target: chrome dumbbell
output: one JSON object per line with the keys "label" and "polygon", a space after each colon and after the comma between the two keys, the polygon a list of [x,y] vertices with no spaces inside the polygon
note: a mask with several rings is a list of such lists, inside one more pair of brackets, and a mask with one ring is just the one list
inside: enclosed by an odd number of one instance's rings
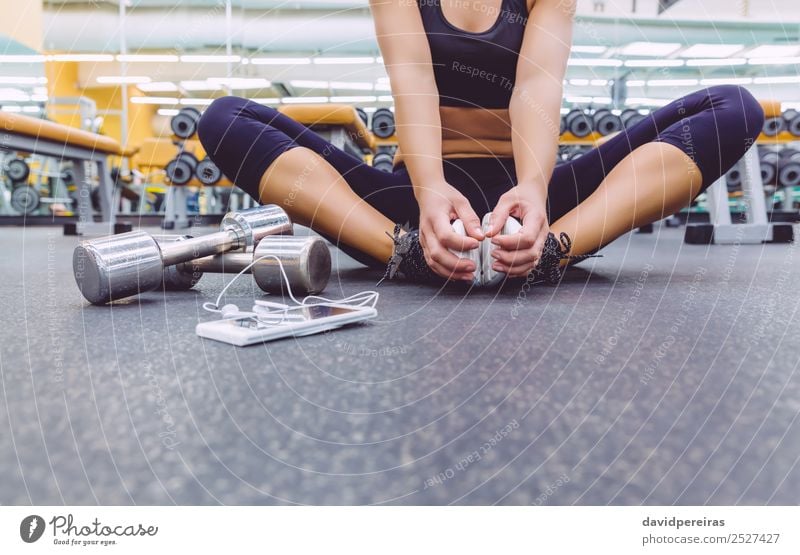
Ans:
{"label": "chrome dumbbell", "polygon": [[164,268],[210,255],[239,250],[245,251],[257,245],[267,235],[292,234],[292,224],[287,214],[277,205],[266,205],[238,212],[231,212],[222,219],[219,232],[161,246],[149,233],[136,231],[81,242],[73,253],[73,269],[76,282],[83,296],[94,305],[128,297],[154,289],[160,285]]}
{"label": "chrome dumbbell", "polygon": [[[281,264],[294,294],[315,294],[324,290],[329,280],[331,272],[331,257],[328,244],[320,237],[270,236],[261,240],[252,252],[235,252],[204,257],[165,268],[163,274],[163,287],[168,290],[187,290],[192,288],[205,273],[239,273],[252,264],[248,270],[261,290],[272,293],[280,293],[287,288],[280,269]],[[173,236],[156,237],[160,245],[183,242],[192,239],[187,236]],[[280,260],[280,265],[274,257]]]}

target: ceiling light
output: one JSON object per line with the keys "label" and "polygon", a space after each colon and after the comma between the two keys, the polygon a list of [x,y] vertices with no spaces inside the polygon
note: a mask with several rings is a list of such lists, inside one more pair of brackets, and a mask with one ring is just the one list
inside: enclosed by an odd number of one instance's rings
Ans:
{"label": "ceiling light", "polygon": [[609,82],[608,80],[604,79],[592,79],[589,84],[591,86],[607,86]]}
{"label": "ceiling light", "polygon": [[330,88],[336,89],[355,90],[364,90],[369,91],[373,90],[374,86],[372,83],[366,82],[349,82],[331,81],[330,84]]}
{"label": "ceiling light", "polygon": [[321,57],[312,59],[314,64],[370,64],[375,63],[375,58],[371,57]]}
{"label": "ceiling light", "polygon": [[284,58],[251,58],[250,63],[254,65],[306,65],[311,63],[311,59],[306,57],[299,57],[297,58],[288,57]]}
{"label": "ceiling light", "polygon": [[697,86],[699,83],[698,79],[656,79],[647,81],[646,85],[654,87],[663,87],[686,86]]}
{"label": "ceiling light", "polygon": [[4,106],[2,107],[2,111],[7,112],[21,112],[21,107],[19,106],[14,106],[8,105],[10,106]]}
{"label": "ceiling light", "polygon": [[0,55],[0,63],[40,63],[46,61],[46,56],[42,55]]}
{"label": "ceiling light", "polygon": [[236,63],[240,61],[241,57],[237,55],[183,55],[179,57],[181,62],[192,63]]}
{"label": "ceiling light", "polygon": [[326,89],[330,87],[330,83],[327,81],[301,80],[292,80],[288,82],[292,87],[317,89],[322,88]]}
{"label": "ceiling light", "polygon": [[394,100],[393,96],[389,95],[381,95],[377,97],[377,101],[380,102],[393,102]]}
{"label": "ceiling light", "polygon": [[700,80],[700,85],[704,86],[725,85],[749,85],[753,83],[753,78],[747,77],[741,77],[737,78],[709,78]]}
{"label": "ceiling light", "polygon": [[686,58],[720,58],[729,57],[745,47],[740,44],[696,44],[689,47],[680,53],[680,56]]}
{"label": "ceiling light", "polygon": [[251,99],[252,101],[260,104],[264,104],[268,105],[272,104],[276,104],[280,103],[280,98],[275,97],[272,97],[268,98],[255,98]]}
{"label": "ceiling light", "polygon": [[130,99],[131,103],[136,104],[151,104],[172,105],[176,105],[180,102],[177,98],[171,97],[157,97],[137,96]]}
{"label": "ceiling light", "polygon": [[625,67],[640,67],[644,68],[653,67],[680,67],[684,65],[686,61],[679,59],[640,59],[638,60],[626,60],[624,63]]}
{"label": "ceiling light", "polygon": [[206,80],[190,80],[188,81],[181,81],[180,84],[181,88],[187,91],[216,91],[221,90],[222,87],[216,83],[212,83]]}
{"label": "ceiling light", "polygon": [[641,98],[637,98],[631,97],[626,100],[625,104],[629,106],[641,105],[656,106],[664,106],[670,103],[670,100],[666,99],[646,98],[648,97]]}
{"label": "ceiling light", "polygon": [[750,58],[764,58],[787,57],[796,56],[800,51],[800,46],[796,45],[762,45],[752,49],[745,54],[745,57]]}
{"label": "ceiling light", "polygon": [[0,88],[0,101],[13,101],[17,102],[30,100],[30,96],[20,89],[14,88]]}
{"label": "ceiling light", "polygon": [[375,102],[377,101],[377,96],[332,96],[328,98],[332,102],[352,103]]}
{"label": "ceiling light", "polygon": [[589,79],[579,78],[574,78],[569,80],[569,84],[575,86],[588,86],[589,84]]}
{"label": "ceiling light", "polygon": [[800,76],[775,76],[773,77],[757,77],[753,79],[754,84],[789,84],[800,83]]}
{"label": "ceiling light", "polygon": [[314,97],[283,97],[281,102],[290,104],[293,103],[297,104],[306,103],[328,103],[328,96],[316,96]]}
{"label": "ceiling light", "polygon": [[595,67],[619,67],[623,65],[622,61],[617,59],[597,58],[569,58],[568,65],[572,66]]}
{"label": "ceiling light", "polygon": [[0,76],[0,84],[13,85],[31,85],[46,84],[48,80],[44,77],[16,76]]}
{"label": "ceiling light", "polygon": [[104,84],[138,84],[149,83],[151,79],[145,76],[100,76],[95,80],[99,83]]}
{"label": "ceiling light", "polygon": [[166,54],[120,54],[116,56],[116,60],[120,62],[141,62],[160,63],[179,62],[179,56]]}
{"label": "ceiling light", "polygon": [[630,87],[641,87],[645,86],[646,82],[643,80],[626,80],[625,84]]}
{"label": "ceiling light", "polygon": [[48,61],[65,62],[114,62],[114,56],[109,54],[52,54],[47,56]]}
{"label": "ceiling light", "polygon": [[594,54],[601,54],[605,52],[607,48],[603,46],[581,45],[573,45],[571,48],[571,52],[577,53]]}
{"label": "ceiling light", "polygon": [[177,115],[179,111],[180,110],[176,109],[161,108],[157,110],[157,114],[163,116],[169,116],[169,117]]}
{"label": "ceiling light", "polygon": [[229,87],[232,89],[254,89],[267,88],[271,86],[271,82],[262,78],[239,78],[234,77],[230,78],[209,78],[206,80],[210,83]]}
{"label": "ceiling light", "polygon": [[150,83],[144,83],[137,85],[137,88],[143,92],[177,92],[178,90],[177,85],[171,82],[152,82]]}
{"label": "ceiling light", "polygon": [[565,98],[566,102],[571,103],[592,103],[592,97],[588,96],[566,96]]}
{"label": "ceiling light", "polygon": [[680,43],[637,42],[636,42],[633,42],[619,49],[619,53],[626,56],[667,56],[673,53],[681,47]]}
{"label": "ceiling light", "polygon": [[743,65],[747,63],[746,58],[730,58],[716,59],[710,58],[712,59],[690,59],[686,61],[686,65],[692,67],[719,66],[732,66]]}
{"label": "ceiling light", "polygon": [[40,106],[29,106],[31,105],[22,107],[22,111],[26,113],[38,113],[41,111],[39,107]]}
{"label": "ceiling light", "polygon": [[32,94],[30,98],[31,101],[36,102],[47,102],[48,98],[49,97],[45,94]]}
{"label": "ceiling light", "polygon": [[753,58],[749,59],[749,65],[793,65],[800,64],[800,57],[780,57],[776,58]]}
{"label": "ceiling light", "polygon": [[389,83],[376,83],[374,86],[374,90],[377,91],[391,91],[391,87]]}
{"label": "ceiling light", "polygon": [[191,106],[206,106],[211,104],[214,99],[206,98],[180,98],[180,104],[186,106],[186,105]]}

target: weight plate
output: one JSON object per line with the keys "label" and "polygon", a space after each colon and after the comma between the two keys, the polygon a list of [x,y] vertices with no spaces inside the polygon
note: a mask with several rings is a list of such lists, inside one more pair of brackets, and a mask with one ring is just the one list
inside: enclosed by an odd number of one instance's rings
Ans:
{"label": "weight plate", "polygon": [[15,183],[26,182],[30,174],[30,169],[27,163],[21,159],[17,158],[9,161],[6,168],[6,173],[11,181]]}
{"label": "weight plate", "polygon": [[373,167],[379,170],[390,174],[393,170],[393,158],[391,154],[385,153],[378,153],[373,157],[372,164]]}
{"label": "weight plate", "polygon": [[592,125],[591,121],[585,112],[579,109],[575,109],[566,114],[566,126],[568,131],[574,136],[580,138],[588,136],[592,131]]}
{"label": "weight plate", "polygon": [[363,108],[356,108],[356,111],[359,116],[365,125],[368,125],[368,115],[366,112]]}
{"label": "weight plate", "polygon": [[37,208],[39,204],[40,197],[39,193],[32,188],[27,186],[23,186],[13,190],[11,197],[11,205],[13,209],[22,214],[29,214]]}
{"label": "weight plate", "polygon": [[196,109],[188,110],[184,108],[170,120],[170,126],[173,133],[178,137],[183,139],[187,139],[191,137],[195,134],[200,115]]}
{"label": "weight plate", "polygon": [[777,174],[776,170],[775,165],[768,162],[762,161],[760,164],[760,169],[762,181],[763,185],[775,185],[776,175]]}
{"label": "weight plate", "polygon": [[222,176],[222,172],[211,159],[205,158],[196,165],[195,172],[197,179],[206,186],[212,186],[219,182]]}
{"label": "weight plate", "polygon": [[623,128],[628,129],[644,120],[647,116],[644,115],[635,111],[626,118],[623,118]]}
{"label": "weight plate", "polygon": [[606,136],[619,131],[622,129],[622,122],[620,118],[609,112],[595,119],[595,130],[602,135]]}
{"label": "weight plate", "polygon": [[389,138],[395,133],[395,123],[394,114],[389,110],[385,108],[380,109],[376,110],[372,117],[372,130],[374,134],[380,138]]}
{"label": "weight plate", "polygon": [[794,187],[800,185],[800,163],[794,162],[789,162],[779,172],[778,182],[781,187]]}
{"label": "weight plate", "polygon": [[193,170],[191,166],[184,161],[179,159],[174,159],[168,163],[165,169],[168,180],[174,185],[185,185],[190,181],[193,174]]}
{"label": "weight plate", "polygon": [[197,158],[192,153],[185,151],[181,151],[176,157],[176,159],[182,161],[190,167],[193,173],[199,162]]}
{"label": "weight plate", "polygon": [[796,116],[788,122],[787,129],[792,136],[800,136],[800,115]]}
{"label": "weight plate", "polygon": [[741,189],[742,183],[742,176],[740,168],[736,165],[725,174],[727,187],[728,191],[736,191]]}
{"label": "weight plate", "polygon": [[764,122],[762,130],[763,134],[766,136],[772,137],[777,135],[786,128],[786,121],[779,117],[774,117],[772,118],[767,118]]}
{"label": "weight plate", "polygon": [[73,170],[71,168],[67,168],[62,171],[62,179],[65,185],[74,185],[75,181]]}

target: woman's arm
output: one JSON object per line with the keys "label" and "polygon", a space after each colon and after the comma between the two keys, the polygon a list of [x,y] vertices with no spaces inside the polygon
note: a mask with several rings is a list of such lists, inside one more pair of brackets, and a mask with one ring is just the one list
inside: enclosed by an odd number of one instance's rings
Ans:
{"label": "woman's arm", "polygon": [[[449,249],[461,251],[477,248],[479,240],[483,238],[479,220],[466,198],[445,181],[442,160],[442,136],[439,109],[439,96],[435,81],[430,50],[417,3],[413,0],[370,0],[379,45],[389,76],[395,104],[395,115],[398,140],[420,210],[420,237],[427,262],[435,272],[445,277],[471,280],[474,264],[451,253]],[[470,237],[462,237],[453,232],[449,221],[458,217],[464,222]]]}
{"label": "woman's arm", "polygon": [[[517,67],[515,86],[509,108],[512,131],[512,145],[517,175],[517,186],[502,197],[495,208],[492,228],[487,234],[495,244],[500,246],[497,269],[518,276],[527,274],[537,263],[549,230],[546,213],[546,204],[548,185],[555,165],[560,127],[560,110],[563,92],[563,81],[571,47],[573,18],[577,0],[537,0],[530,12]],[[524,226],[519,235],[497,236],[509,214],[521,219]]]}
{"label": "woman's arm", "polygon": [[442,159],[442,141],[438,91],[436,86],[430,51],[419,10],[414,0],[370,0],[379,45],[389,77],[395,104],[396,127],[400,150],[416,191],[423,183],[432,188],[444,182]]}
{"label": "woman's arm", "polygon": [[560,130],[560,112],[563,94],[563,81],[571,47],[573,18],[576,0],[537,0],[530,14],[516,71],[516,85],[511,99],[509,111],[513,132],[512,143],[517,172],[518,186],[534,188],[544,199],[547,194],[547,188],[556,160]]}

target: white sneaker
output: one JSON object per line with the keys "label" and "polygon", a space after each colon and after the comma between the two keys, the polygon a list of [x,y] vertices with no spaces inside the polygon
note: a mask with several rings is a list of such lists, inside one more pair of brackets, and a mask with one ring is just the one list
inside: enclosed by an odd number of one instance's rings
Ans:
{"label": "white sneaker", "polygon": [[[494,287],[500,285],[506,277],[505,273],[495,271],[492,267],[494,260],[490,255],[496,246],[492,244],[490,239],[481,240],[478,248],[466,251],[460,251],[450,250],[457,256],[471,260],[475,263],[476,269],[474,273],[473,285],[477,286]],[[502,235],[518,233],[522,226],[515,218],[509,217],[501,231]],[[462,220],[455,220],[452,225],[454,231],[461,236],[467,236]],[[485,234],[490,227],[491,213],[487,213],[484,217],[482,223],[482,230]]]}
{"label": "white sneaker", "polygon": [[[496,247],[488,238],[481,242],[479,249],[481,253],[482,285],[488,287],[495,287],[500,285],[506,278],[506,273],[495,271],[492,267],[494,260],[491,255]],[[506,235],[518,233],[522,227],[518,220],[513,217],[509,217],[499,235]],[[482,229],[485,234],[490,227],[491,217],[492,213],[488,213],[483,217]]]}
{"label": "white sneaker", "polygon": [[[480,245],[478,248],[465,251],[458,251],[450,249],[452,253],[461,258],[465,258],[474,262],[476,270],[475,269],[473,280],[473,285],[478,286],[482,285],[481,251]],[[467,237],[467,234],[463,223],[459,218],[452,223],[452,227],[455,232],[461,236]]]}

